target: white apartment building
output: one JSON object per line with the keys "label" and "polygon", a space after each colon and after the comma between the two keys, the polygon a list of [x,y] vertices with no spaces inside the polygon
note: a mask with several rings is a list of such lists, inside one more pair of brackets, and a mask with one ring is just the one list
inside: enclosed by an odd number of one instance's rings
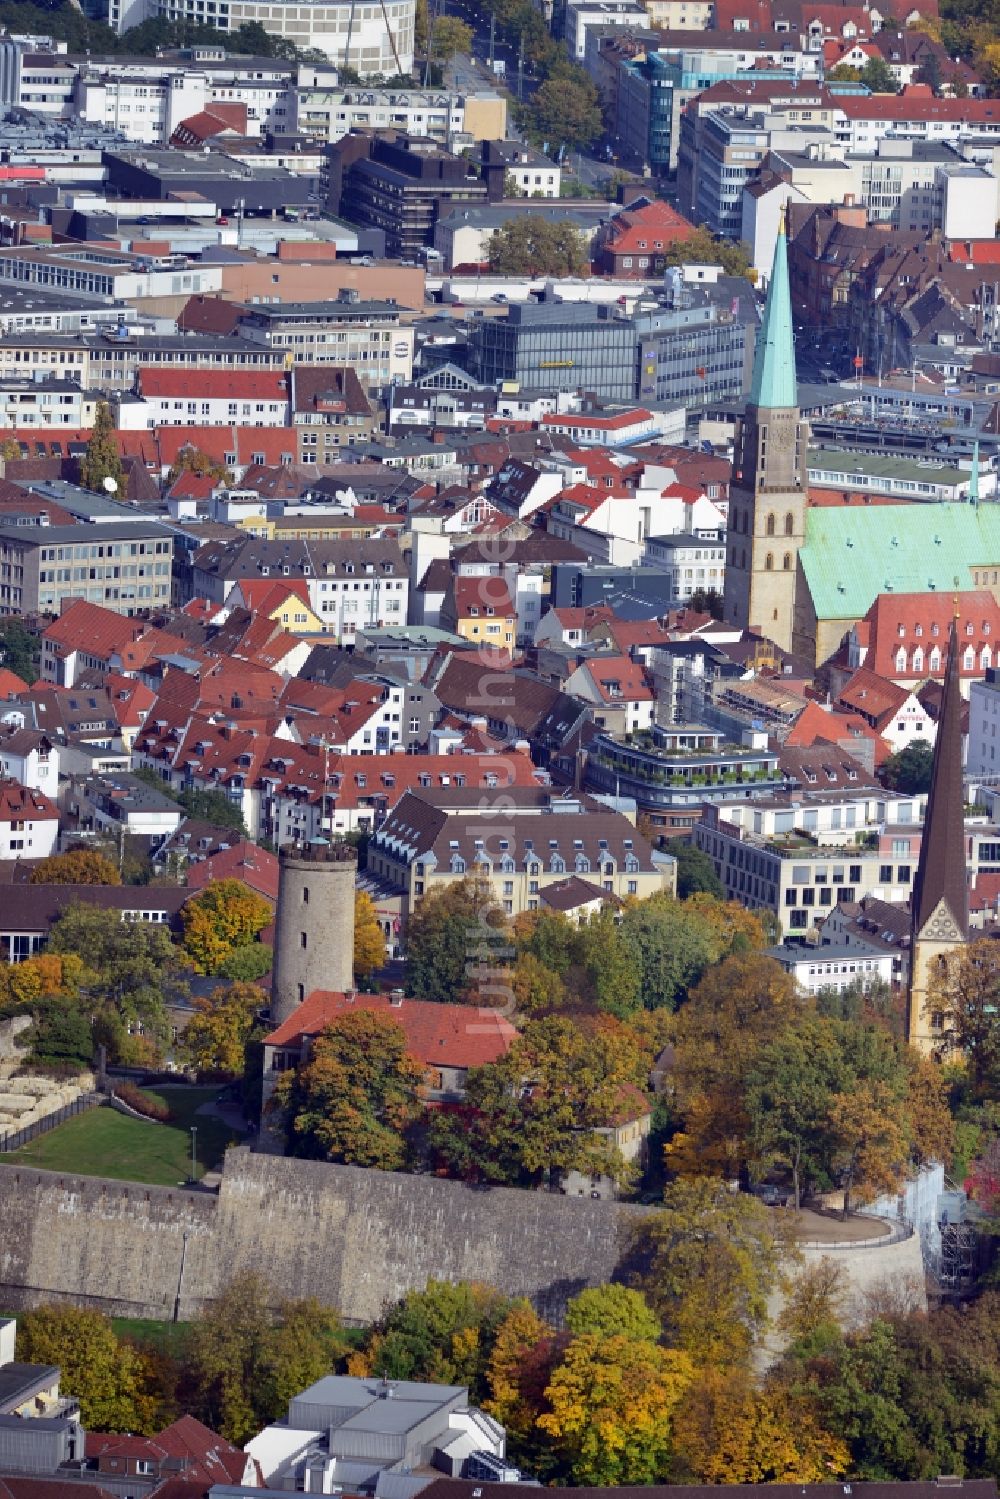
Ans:
{"label": "white apartment building", "polygon": [[582,63],[586,53],[586,41],[588,28],[598,28],[602,33],[617,28],[646,30],[651,25],[646,7],[635,0],[578,0],[566,6],[564,34],[568,49],[576,60]]}
{"label": "white apartment building", "polygon": [[73,381],[55,374],[47,375],[38,370],[34,379],[0,376],[0,424],[4,429],[41,428],[63,428],[74,431],[87,429],[93,426],[99,395],[85,390]]}
{"label": "white apartment building", "polygon": [[388,76],[409,72],[413,66],[415,0],[389,0],[355,4],[353,0],[245,0],[109,0],[109,24],[120,34],[150,18],[214,25],[220,31],[236,31],[244,24],[259,23],[271,34],[285,38],[301,48],[322,51],[337,67],[349,66],[363,78],[376,74]]}
{"label": "white apartment building", "polygon": [[54,800],[58,797],[60,753],[59,748],[44,733],[28,726],[28,713],[22,707],[9,707],[0,711],[0,772],[4,778],[11,778],[29,789],[40,792]]}
{"label": "white apartment building", "polygon": [[990,781],[1000,777],[1000,668],[991,667],[986,670],[984,680],[971,682],[969,690],[969,726],[966,767],[967,775],[974,777],[983,777]]}
{"label": "white apartment building", "polygon": [[249,77],[242,83],[216,84],[206,73],[175,70],[155,78],[143,73],[102,68],[80,72],[72,100],[77,119],[121,131],[133,140],[145,144],[166,145],[181,122],[217,103],[239,103],[247,106],[247,135],[258,138],[266,130],[288,130],[292,92],[287,78],[278,82],[258,82]]}
{"label": "white apartment building", "polygon": [[[167,256],[155,260],[91,246],[73,244],[48,247],[20,247],[0,250],[0,283],[29,286],[110,299],[128,304],[153,299],[220,293],[222,289],[222,266],[197,265],[180,256]],[[50,315],[45,327],[54,328]]]}
{"label": "white apartment building", "polygon": [[361,89],[337,86],[319,70],[313,69],[314,82],[305,67],[300,69],[289,128],[313,137],[336,141],[355,128],[394,129],[435,140],[449,150],[460,141],[499,140],[506,136],[506,101],[503,95],[488,89],[466,94],[440,89]]}
{"label": "white apartment building", "polygon": [[746,797],[706,804],[694,829],[694,844],[711,857],[729,898],[752,908],[771,910],[778,918],[783,935],[806,932],[841,902],[856,901],[868,894],[889,902],[908,902],[917,865],[926,796],[908,797],[880,791],[806,791],[756,802]]}
{"label": "white apartment building", "polygon": [[671,599],[675,602],[686,602],[697,590],[713,590],[721,594],[724,588],[726,550],[725,531],[719,531],[705,536],[682,534],[647,537],[644,561],[667,571],[670,577]]}
{"label": "white apartment building", "polygon": [[823,990],[843,991],[858,984],[866,991],[879,982],[891,985],[893,978],[894,955],[892,951],[856,942],[850,943],[829,939],[817,944],[809,941],[787,942],[767,949],[767,955],[776,960],[795,980],[802,991],[814,997]]}

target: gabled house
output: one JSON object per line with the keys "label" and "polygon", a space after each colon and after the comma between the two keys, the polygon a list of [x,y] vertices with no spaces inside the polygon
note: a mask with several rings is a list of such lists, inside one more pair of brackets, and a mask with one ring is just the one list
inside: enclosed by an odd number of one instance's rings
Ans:
{"label": "gabled house", "polygon": [[897,753],[915,740],[933,742],[936,736],[936,725],[914,692],[899,686],[865,667],[860,667],[842,688],[837,699],[837,705],[860,716],[889,744],[893,753]]}
{"label": "gabled house", "polygon": [[474,1024],[469,1024],[469,1012],[461,1006],[407,998],[399,990],[387,995],[317,990],[307,996],[292,1015],[264,1038],[263,1101],[265,1108],[281,1073],[308,1060],[313,1041],[336,1019],[361,1010],[375,1011],[396,1022],[405,1033],[408,1051],[424,1068],[424,1098],[436,1102],[462,1098],[469,1069],[497,1061],[506,1054],[518,1034],[514,1026],[499,1010],[476,1007]]}
{"label": "gabled house", "polygon": [[596,727],[625,734],[640,732],[649,728],[653,721],[655,697],[641,664],[624,655],[601,655],[582,662],[565,682],[566,694],[578,698],[590,705]]}

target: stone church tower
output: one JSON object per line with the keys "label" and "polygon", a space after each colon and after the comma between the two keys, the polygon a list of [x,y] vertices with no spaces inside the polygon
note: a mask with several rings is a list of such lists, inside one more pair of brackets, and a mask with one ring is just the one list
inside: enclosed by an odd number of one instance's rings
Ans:
{"label": "stone church tower", "polygon": [[756,344],[751,389],[736,440],[733,483],[730,488],[724,618],[742,628],[753,628],[787,651],[792,649],[799,550],[805,539],[808,425],[800,419],[797,398],[793,330],[784,220],[779,229],[762,326]]}
{"label": "stone church tower", "polygon": [[954,620],[951,630],[929,796],[922,836],[918,867],[911,899],[911,942],[907,1024],[908,1041],[929,1054],[947,1049],[941,1017],[937,1012],[931,985],[937,963],[968,940],[968,894],[964,826],[964,794],[961,751],[961,710],[958,634]]}

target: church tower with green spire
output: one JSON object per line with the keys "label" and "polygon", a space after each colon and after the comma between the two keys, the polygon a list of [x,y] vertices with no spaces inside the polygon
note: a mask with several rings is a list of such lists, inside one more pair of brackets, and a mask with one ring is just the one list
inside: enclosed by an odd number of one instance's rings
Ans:
{"label": "church tower with green spire", "polygon": [[757,339],[750,394],[736,440],[733,481],[730,488],[724,619],[742,628],[753,628],[787,651],[793,648],[799,551],[806,537],[808,425],[800,419],[797,397],[792,316],[784,221],[779,228],[763,320]]}

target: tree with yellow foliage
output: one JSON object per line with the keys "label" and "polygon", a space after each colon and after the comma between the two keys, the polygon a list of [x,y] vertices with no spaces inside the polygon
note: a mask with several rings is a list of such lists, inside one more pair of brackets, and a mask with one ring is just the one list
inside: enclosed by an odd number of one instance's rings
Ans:
{"label": "tree with yellow foliage", "polygon": [[358,891],[355,897],[354,940],[354,972],[356,980],[361,984],[367,983],[375,971],[383,967],[386,961],[386,951],[385,942],[372,899],[366,892]]}
{"label": "tree with yellow foliage", "polygon": [[197,971],[206,974],[217,974],[228,957],[236,950],[253,942],[259,933],[272,919],[272,908],[267,900],[238,879],[226,879],[211,882],[185,903],[181,913],[184,929],[183,946]]}
{"label": "tree with yellow foliage", "polygon": [[699,1365],[729,1366],[744,1363],[768,1324],[768,1298],[777,1285],[783,1262],[796,1253],[783,1215],[766,1208],[750,1194],[731,1192],[720,1179],[703,1178],[672,1182],[665,1191],[663,1208],[642,1225],[640,1244],[648,1265],[640,1283],[652,1308],[661,1320],[667,1342],[688,1352]]}
{"label": "tree with yellow foliage", "polygon": [[179,1049],[186,1061],[200,1074],[221,1074],[233,1077],[241,1075],[244,1069],[247,1045],[254,1027],[256,1016],[266,1001],[263,991],[255,984],[235,983],[217,988],[208,998],[196,998],[193,1002],[195,1013],[184,1030]]}
{"label": "tree with yellow foliage", "polygon": [[754,1387],[746,1370],[726,1371],[706,1367],[690,1387],[675,1416],[674,1426],[677,1466],[685,1481],[714,1484],[825,1484],[848,1469],[850,1455],[846,1444],[825,1429],[811,1400],[779,1384]]}
{"label": "tree with yellow foliage", "polygon": [[673,1419],[678,1406],[695,1377],[694,1363],[686,1353],[622,1336],[604,1338],[594,1333],[573,1339],[545,1391],[549,1409],[539,1416],[537,1425],[550,1436],[571,1481],[577,1485],[610,1486],[650,1484],[667,1481],[674,1453]]}
{"label": "tree with yellow foliage", "polygon": [[[486,1369],[486,1378],[490,1392],[483,1408],[506,1428],[509,1440],[524,1461],[538,1437],[537,1421],[543,1407],[545,1390],[551,1376],[556,1347],[553,1329],[540,1318],[528,1301],[523,1299],[515,1302],[498,1328]],[[537,1469],[537,1457],[533,1465]]]}

